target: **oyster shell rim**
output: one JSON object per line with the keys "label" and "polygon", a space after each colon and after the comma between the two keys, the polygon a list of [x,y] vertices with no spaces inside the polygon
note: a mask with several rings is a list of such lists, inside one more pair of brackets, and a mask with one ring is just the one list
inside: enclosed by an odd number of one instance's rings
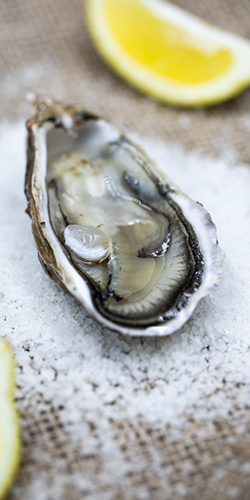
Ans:
{"label": "oyster shell rim", "polygon": [[[96,120],[102,120],[109,125],[113,125],[93,114],[76,107],[53,102],[49,104],[45,101],[37,105],[37,111],[34,117],[27,121],[28,138],[27,145],[27,166],[25,182],[25,192],[28,203],[26,211],[32,218],[32,229],[38,252],[38,258],[48,275],[58,284],[74,296],[91,316],[102,325],[122,334],[134,336],[166,336],[180,329],[191,316],[200,300],[217,289],[222,276],[222,263],[225,255],[218,245],[215,225],[212,220],[210,215],[200,203],[192,200],[185,194],[175,184],[152,160],[153,172],[163,183],[169,187],[169,195],[180,208],[185,218],[195,230],[201,253],[205,261],[204,271],[199,288],[193,292],[187,303],[175,317],[164,323],[146,327],[134,327],[121,325],[109,319],[99,312],[95,306],[88,281],[78,274],[77,270],[73,267],[61,248],[50,224],[45,177],[47,165],[46,136],[48,131],[55,127],[69,132],[74,125],[79,125],[79,121],[91,119]],[[137,149],[147,156],[141,148],[135,145]],[[39,169],[41,169],[39,183]],[[61,256],[58,260],[58,251]],[[118,129],[114,127],[118,133]]]}

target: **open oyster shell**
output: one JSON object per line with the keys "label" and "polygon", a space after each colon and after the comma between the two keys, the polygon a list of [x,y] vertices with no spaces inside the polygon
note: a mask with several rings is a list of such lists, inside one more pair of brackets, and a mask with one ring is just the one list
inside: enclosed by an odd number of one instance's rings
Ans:
{"label": "open oyster shell", "polygon": [[193,201],[179,190],[139,147],[133,144],[111,124],[74,106],[59,104],[48,99],[38,104],[35,116],[28,121],[28,155],[25,191],[40,262],[51,277],[75,296],[91,315],[102,324],[124,334],[137,335],[167,335],[180,328],[189,318],[202,297],[216,290],[221,276],[222,253],[217,244],[216,230],[211,218],[202,205]]}

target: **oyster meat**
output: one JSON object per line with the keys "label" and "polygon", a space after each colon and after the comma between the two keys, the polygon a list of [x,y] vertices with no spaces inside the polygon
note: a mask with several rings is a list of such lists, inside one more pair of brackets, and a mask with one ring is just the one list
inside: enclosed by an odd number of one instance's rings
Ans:
{"label": "oyster meat", "polygon": [[167,335],[180,328],[192,313],[199,300],[217,288],[221,275],[222,252],[218,246],[215,227],[210,216],[200,204],[193,201],[180,191],[146,155],[139,147],[135,145],[111,124],[100,118],[75,107],[54,102],[48,99],[38,103],[35,116],[28,121],[28,155],[26,179],[26,193],[28,201],[28,211],[32,218],[39,259],[49,275],[76,297],[93,317],[104,325],[122,333],[134,335]]}

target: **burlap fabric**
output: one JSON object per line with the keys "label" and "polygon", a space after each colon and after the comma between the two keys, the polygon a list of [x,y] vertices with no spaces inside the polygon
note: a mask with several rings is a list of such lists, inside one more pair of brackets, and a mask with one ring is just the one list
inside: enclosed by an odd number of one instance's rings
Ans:
{"label": "burlap fabric", "polygon": [[[109,70],[98,57],[89,40],[84,23],[81,0],[0,0],[0,118],[13,120],[30,116],[30,109],[24,98],[27,91],[54,95],[69,102],[76,102],[116,123],[125,130],[132,130],[143,136],[152,132],[167,140],[179,140],[187,150],[197,147],[215,156],[233,145],[240,161],[249,162],[250,156],[249,133],[244,121],[250,112],[250,90],[246,91],[228,103],[205,110],[178,110],[153,101],[129,87]],[[18,399],[19,410],[26,429],[23,438],[23,458],[16,489],[9,495],[9,500],[26,499],[30,480],[42,473],[47,477],[47,489],[44,493],[44,500],[55,499],[50,493],[49,483],[53,484],[55,476],[68,476],[69,480],[61,493],[61,500],[76,500],[83,498],[127,500],[141,498],[165,500],[168,496],[169,485],[177,485],[170,499],[188,498],[194,500],[227,499],[228,495],[227,485],[232,483],[234,488],[231,498],[250,499],[250,479],[241,466],[250,460],[250,418],[244,436],[235,435],[234,429],[246,418],[248,407],[242,412],[235,405],[235,410],[226,420],[220,419],[214,422],[216,432],[211,436],[205,421],[203,425],[203,438],[194,416],[188,418],[189,426],[182,436],[171,435],[171,429],[160,424],[156,427],[128,420],[114,422],[114,437],[127,461],[127,469],[123,481],[109,486],[103,475],[103,464],[98,452],[83,457],[76,443],[72,443],[60,418],[60,408],[54,409],[53,402],[42,400],[42,395],[30,395],[22,386]],[[223,27],[250,38],[250,0],[179,0],[175,3]],[[74,473],[79,473],[95,482],[96,490],[92,497],[69,482]],[[157,456],[158,468],[151,469],[152,456]],[[147,497],[139,495],[141,485],[146,486]],[[186,484],[188,493],[177,487],[179,483]],[[166,472],[170,467],[172,472],[167,481]],[[217,469],[223,469],[223,474],[218,478]],[[189,468],[183,469],[182,462],[189,463]],[[89,429],[93,433],[98,433],[98,429]]]}
{"label": "burlap fabric", "polygon": [[[186,113],[151,101],[130,88],[110,71],[97,56],[89,40],[84,24],[81,1],[77,0],[36,1],[0,0],[0,38],[1,56],[0,60],[1,90],[0,116],[16,117],[18,113],[28,116],[31,110],[24,101],[25,91],[36,89],[42,93],[51,93],[69,101],[81,103],[90,109],[95,109],[107,118],[118,122],[121,127],[134,130],[143,135],[152,131],[162,137],[170,140],[178,138],[186,148],[200,147],[215,154],[233,144],[236,148],[242,161],[250,161],[250,143],[247,130],[242,124],[242,120],[249,109],[250,100],[248,91],[227,104],[209,110],[189,111],[188,115],[192,120],[192,127],[185,127]],[[178,0],[177,4],[225,28],[250,38],[250,27],[249,20],[250,6],[248,0],[237,2],[233,0],[212,0],[208,2],[195,0]]]}

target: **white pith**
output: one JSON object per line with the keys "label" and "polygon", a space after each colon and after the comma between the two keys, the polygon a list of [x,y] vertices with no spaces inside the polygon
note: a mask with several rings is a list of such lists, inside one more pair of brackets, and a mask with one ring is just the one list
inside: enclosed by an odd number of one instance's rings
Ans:
{"label": "white pith", "polygon": [[191,39],[195,37],[200,46],[209,52],[224,48],[230,51],[233,58],[233,63],[225,73],[204,83],[192,84],[182,84],[169,78],[155,75],[149,70],[133,60],[118,44],[105,20],[103,6],[105,0],[92,0],[87,2],[86,10],[88,23],[91,34],[100,53],[114,69],[122,76],[140,89],[153,96],[160,99],[182,105],[199,105],[213,103],[225,99],[250,84],[250,42],[244,38],[211,25],[176,6],[161,0],[137,0],[155,15],[184,29]]}
{"label": "white pith", "polygon": [[16,413],[13,404],[14,376],[13,357],[10,347],[4,339],[0,339],[0,497],[2,499],[12,481],[16,470],[19,459],[19,431]]}

